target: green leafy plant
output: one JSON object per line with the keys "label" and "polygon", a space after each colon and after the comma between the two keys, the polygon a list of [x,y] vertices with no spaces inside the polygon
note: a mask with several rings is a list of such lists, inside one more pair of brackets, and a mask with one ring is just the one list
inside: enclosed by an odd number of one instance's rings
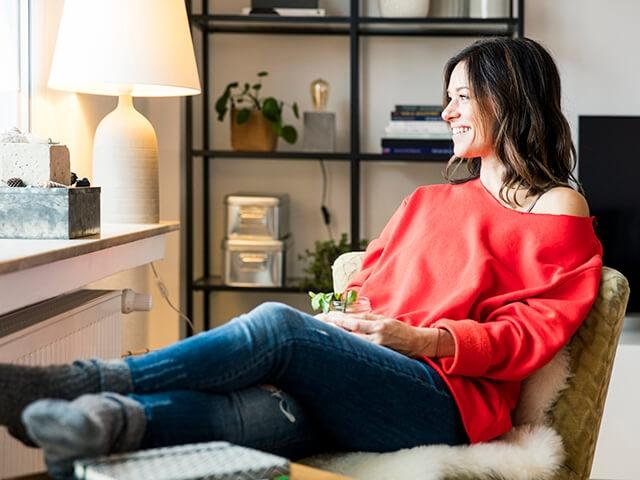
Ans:
{"label": "green leafy plant", "polygon": [[[331,266],[341,254],[352,251],[352,247],[349,241],[346,233],[342,233],[337,244],[333,239],[326,241],[316,241],[314,252],[306,248],[304,255],[299,255],[299,259],[309,264],[303,269],[307,277],[303,278],[300,284],[300,288],[305,291],[311,290],[328,292],[333,289],[332,271]],[[361,240],[359,246],[362,249],[366,248],[367,240]]]}
{"label": "green leafy plant", "polygon": [[345,297],[343,308],[346,309],[349,305],[354,303],[357,299],[357,292],[354,290],[349,290],[344,294],[336,292],[321,293],[323,292],[315,293],[310,291],[308,293],[311,299],[311,305],[313,310],[316,311],[321,309],[323,313],[327,313],[330,310],[331,304],[334,300],[341,301]]}
{"label": "green leafy plant", "polygon": [[262,79],[269,75],[265,70],[257,73],[258,80],[254,84],[246,83],[240,90],[240,82],[230,82],[220,97],[216,100],[215,107],[219,121],[223,121],[226,114],[230,108],[238,111],[236,121],[238,125],[246,123],[250,118],[252,111],[260,111],[265,119],[270,123],[276,134],[292,145],[298,138],[297,130],[291,125],[284,125],[282,117],[283,110],[285,105],[290,107],[295,117],[300,119],[298,106],[296,102],[290,105],[271,96],[264,98],[260,97],[262,86]]}

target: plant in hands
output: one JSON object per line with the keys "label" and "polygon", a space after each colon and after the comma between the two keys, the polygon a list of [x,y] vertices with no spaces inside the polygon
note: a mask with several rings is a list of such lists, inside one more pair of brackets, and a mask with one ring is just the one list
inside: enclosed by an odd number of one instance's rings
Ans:
{"label": "plant in hands", "polygon": [[254,84],[244,83],[243,89],[239,91],[239,82],[232,82],[227,85],[222,95],[216,100],[215,107],[219,121],[223,121],[230,104],[231,110],[238,110],[236,121],[238,125],[246,123],[249,119],[253,110],[260,111],[266,120],[270,123],[276,134],[291,144],[295,143],[298,135],[296,129],[291,125],[284,125],[282,117],[283,109],[285,105],[290,107],[295,117],[299,119],[299,110],[296,102],[290,105],[271,96],[263,99],[260,96],[262,85],[262,78],[268,76],[268,72],[262,71],[256,74],[258,78]]}
{"label": "plant in hands", "polygon": [[320,293],[308,292],[308,293],[311,298],[311,305],[313,310],[316,311],[321,309],[324,314],[329,312],[331,305],[334,300],[343,301],[342,307],[344,312],[349,305],[354,303],[357,299],[357,292],[353,290],[349,290],[343,293],[332,292],[326,293],[318,292]]}

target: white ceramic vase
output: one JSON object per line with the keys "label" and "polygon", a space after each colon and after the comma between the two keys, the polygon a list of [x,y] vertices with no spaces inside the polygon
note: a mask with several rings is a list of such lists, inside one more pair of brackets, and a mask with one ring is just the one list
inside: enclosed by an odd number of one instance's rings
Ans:
{"label": "white ceramic vase", "polygon": [[379,0],[379,5],[380,15],[383,17],[426,17],[428,13],[429,9],[430,0]]}
{"label": "white ceramic vase", "polygon": [[509,14],[509,5],[507,0],[471,0],[469,6],[469,16],[473,18],[490,18],[507,17]]}

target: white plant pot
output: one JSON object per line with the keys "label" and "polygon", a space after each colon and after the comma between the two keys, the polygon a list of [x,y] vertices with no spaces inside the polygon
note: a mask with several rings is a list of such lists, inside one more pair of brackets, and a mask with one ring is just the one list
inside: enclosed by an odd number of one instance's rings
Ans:
{"label": "white plant pot", "polygon": [[379,0],[379,5],[380,15],[383,17],[426,17],[428,13],[429,9],[430,0]]}

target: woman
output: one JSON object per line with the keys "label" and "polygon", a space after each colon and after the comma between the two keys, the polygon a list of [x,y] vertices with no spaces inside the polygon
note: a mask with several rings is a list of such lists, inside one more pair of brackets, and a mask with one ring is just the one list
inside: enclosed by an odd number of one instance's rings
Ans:
{"label": "woman", "polygon": [[[8,425],[16,436],[43,446],[50,473],[64,475],[75,458],[131,449],[221,439],[295,458],[326,449],[388,451],[425,444],[460,444],[490,440],[511,428],[510,412],[518,401],[521,381],[549,361],[577,329],[593,303],[599,285],[602,248],[595,235],[585,198],[570,187],[575,156],[567,122],[560,110],[560,79],[552,58],[539,44],[527,39],[493,39],[476,42],[451,59],[445,69],[446,106],[442,115],[452,128],[455,154],[445,170],[449,184],[421,187],[405,199],[382,232],[367,248],[362,269],[348,285],[370,299],[373,313],[358,317],[337,313],[314,317],[277,303],[266,303],[224,325],[144,356],[109,362],[95,360],[54,367],[0,366],[0,424]],[[467,176],[455,176],[460,165],[467,165]]]}

